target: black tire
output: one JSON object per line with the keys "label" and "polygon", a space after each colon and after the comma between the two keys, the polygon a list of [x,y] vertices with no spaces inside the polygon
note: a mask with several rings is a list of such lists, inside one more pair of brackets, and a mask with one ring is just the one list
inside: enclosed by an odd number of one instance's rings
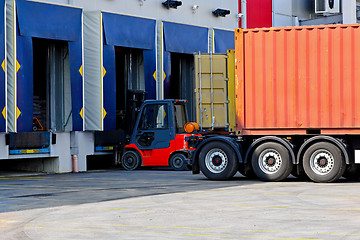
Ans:
{"label": "black tire", "polygon": [[130,150],[124,153],[121,159],[121,163],[124,169],[130,171],[135,170],[141,166],[141,162],[142,162],[140,154],[136,151]]}
{"label": "black tire", "polygon": [[315,182],[324,183],[328,183],[333,182],[339,179],[344,173],[346,169],[346,166],[343,155],[341,151],[338,147],[331,143],[325,142],[319,142],[312,145],[305,151],[303,159],[303,167],[305,172],[310,179]]}
{"label": "black tire", "polygon": [[172,155],[169,160],[169,166],[173,169],[177,171],[184,171],[186,169],[187,165],[186,156],[184,154],[180,153],[176,153]]}
{"label": "black tire", "polygon": [[235,151],[227,144],[220,141],[211,142],[206,144],[200,152],[199,158],[199,162],[200,168],[203,174],[208,178],[212,180],[228,180],[234,176],[238,169],[238,160]]}
{"label": "black tire", "polygon": [[343,173],[343,177],[349,180],[358,181],[360,178],[360,165],[353,163],[348,165],[347,166],[347,167],[344,174]]}
{"label": "black tire", "polygon": [[278,143],[272,142],[266,142],[257,147],[254,151],[252,155],[251,164],[252,162],[252,168],[258,178],[264,181],[281,181],[287,178],[290,174],[293,168],[293,164],[291,160],[289,151],[282,145]]}

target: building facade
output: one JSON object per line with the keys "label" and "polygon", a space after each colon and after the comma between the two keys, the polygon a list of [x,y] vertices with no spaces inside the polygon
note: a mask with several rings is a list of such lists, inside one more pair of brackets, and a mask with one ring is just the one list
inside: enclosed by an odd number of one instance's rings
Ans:
{"label": "building facade", "polygon": [[[234,48],[234,30],[239,24],[238,1],[195,0],[187,1],[148,0],[55,0],[41,1],[19,0],[1,0],[3,28],[0,32],[1,55],[3,59],[3,73],[0,77],[0,103],[2,110],[2,117],[0,121],[0,154],[1,164],[11,169],[52,172],[69,172],[73,170],[73,159],[78,159],[79,171],[88,170],[87,162],[88,156],[112,154],[113,146],[127,134],[129,109],[134,96],[141,92],[145,99],[186,98],[193,104],[194,53],[226,53],[227,49]],[[194,119],[194,114],[191,107],[187,110]]]}
{"label": "building facade", "polygon": [[129,134],[129,125],[134,124],[128,117],[138,103],[133,99],[187,99],[190,103],[187,109],[191,120],[195,120],[194,65],[194,53],[226,54],[227,49],[234,49],[234,29],[238,27],[249,28],[309,25],[340,23],[356,23],[359,1],[353,0],[240,0],[236,1],[198,0],[177,1],[163,0],[49,0],[45,1],[17,0],[0,0],[1,13],[0,18],[0,56],[3,70],[0,74],[0,109],[2,113],[0,120],[0,164],[13,169],[52,172],[69,172],[73,170],[73,160],[78,158],[80,171],[88,171],[88,157],[106,154],[111,155],[116,144]]}

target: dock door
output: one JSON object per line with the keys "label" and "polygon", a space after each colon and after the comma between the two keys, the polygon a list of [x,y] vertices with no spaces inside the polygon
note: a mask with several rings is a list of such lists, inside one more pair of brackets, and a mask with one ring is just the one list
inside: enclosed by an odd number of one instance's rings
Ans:
{"label": "dock door", "polygon": [[[152,99],[156,97],[156,83],[154,78],[156,67],[155,37],[156,21],[152,19],[143,18],[100,11],[102,12],[85,12],[84,17],[85,61],[85,110],[86,114],[85,123],[86,130],[91,130],[95,131],[95,153],[94,155],[112,154],[113,150],[125,142],[125,136],[131,134],[132,125],[134,124],[136,115],[135,108],[139,108],[141,104],[145,99],[145,91],[147,99]],[[93,162],[96,163],[101,162],[95,156]]]}
{"label": "dock door", "polygon": [[188,116],[190,121],[195,121],[196,119],[194,106],[194,87],[195,89],[194,82],[194,59],[193,55],[189,54],[171,53],[171,72],[170,91],[166,97],[170,99],[183,99],[188,100],[188,104],[186,105]]}
{"label": "dock door", "polygon": [[196,121],[195,107],[196,109],[195,96],[194,58],[193,54],[197,52],[206,53],[208,52],[208,29],[203,27],[164,21],[163,23],[164,43],[165,48],[163,53],[164,71],[166,77],[164,81],[164,98],[169,99],[184,99],[189,101],[187,105],[187,110],[190,121]]}
{"label": "dock door", "polygon": [[55,131],[72,131],[71,108],[71,91],[69,65],[69,52],[67,42],[56,40],[33,38],[33,73],[34,77],[33,86],[33,131],[46,131],[50,130]]}
{"label": "dock door", "polygon": [[[145,91],[144,71],[144,67],[143,50],[139,49],[119,47],[115,47],[115,54],[116,76],[116,129],[127,129],[128,121],[126,121],[127,117],[134,109],[130,109],[129,106],[133,104],[133,101],[141,101],[141,99],[136,99],[136,93],[141,91]],[[134,122],[137,119],[133,119]]]}

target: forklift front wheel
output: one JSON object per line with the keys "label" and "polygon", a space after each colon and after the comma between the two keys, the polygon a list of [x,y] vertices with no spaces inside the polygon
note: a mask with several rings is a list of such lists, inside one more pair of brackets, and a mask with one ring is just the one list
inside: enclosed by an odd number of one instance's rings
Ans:
{"label": "forklift front wheel", "polygon": [[184,154],[178,153],[176,153],[170,157],[169,162],[170,167],[173,167],[171,168],[178,171],[182,171],[186,169],[187,165],[186,160],[186,156],[185,158]]}
{"label": "forklift front wheel", "polygon": [[141,157],[139,153],[137,151],[129,150],[130,151],[126,151],[122,157],[121,162],[124,169],[130,171],[135,170],[141,166]]}

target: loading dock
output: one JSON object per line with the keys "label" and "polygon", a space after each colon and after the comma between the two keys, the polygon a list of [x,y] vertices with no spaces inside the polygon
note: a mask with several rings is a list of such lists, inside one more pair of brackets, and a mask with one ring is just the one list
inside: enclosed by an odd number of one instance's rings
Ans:
{"label": "loading dock", "polygon": [[[128,48],[115,46],[115,50],[116,88],[116,129],[119,130],[119,129],[126,130],[128,122],[126,116],[131,113],[127,111],[127,106],[130,102],[131,98],[131,93],[127,90],[138,91],[145,91],[144,67],[144,63],[143,50],[139,49],[132,48]],[[128,135],[132,133],[127,132]]]}
{"label": "loading dock", "polygon": [[[85,90],[86,94],[85,103],[85,110],[87,114],[85,121],[85,129],[94,131],[95,142],[94,143],[95,154],[105,154],[112,155],[115,147],[124,142],[126,136],[131,134],[131,127],[135,121],[134,109],[140,106],[145,99],[156,99],[156,86],[154,77],[156,68],[155,33],[156,21],[152,19],[143,18],[106,12],[85,12],[84,17],[85,53]],[[88,159],[92,166],[97,165],[93,163],[95,158],[90,156]]]}
{"label": "loading dock", "polygon": [[189,102],[187,109],[190,121],[195,121],[196,117],[195,115],[194,78],[194,58],[192,54],[196,52],[200,52],[205,53],[209,52],[209,29],[204,27],[169,22],[163,21],[163,33],[164,39],[163,39],[165,47],[163,54],[164,58],[164,70],[166,77],[164,80],[164,98],[169,99],[174,98],[187,99]]}
{"label": "loading dock", "polygon": [[191,122],[195,121],[194,104],[194,96],[193,92],[194,86],[194,59],[193,55],[189,54],[179,53],[170,53],[171,65],[171,73],[169,85],[169,90],[165,96],[165,98],[170,99],[185,99],[189,101],[189,105],[186,105],[187,111],[189,117],[189,121]]}
{"label": "loading dock", "polygon": [[71,92],[69,66],[69,56],[68,43],[64,41],[37,38],[33,38],[33,62],[34,66],[33,97],[33,131],[72,131],[72,121],[71,117],[72,113],[71,102]]}
{"label": "loading dock", "polygon": [[[85,156],[88,150],[79,148],[81,144],[76,142],[80,135],[86,135],[86,133],[78,132],[83,130],[83,66],[82,8],[32,1],[18,0],[16,1],[6,1],[7,25],[6,29],[8,46],[7,51],[8,61],[7,76],[7,104],[8,126],[4,144],[6,151],[1,151],[0,159],[17,159],[27,161],[24,165],[27,170],[42,169],[47,172],[72,172],[72,155],[79,155],[79,170],[86,170]],[[52,159],[50,164],[46,164],[50,161],[38,161],[39,158],[44,159]],[[47,144],[42,144],[34,139],[43,139]],[[12,167],[16,166],[15,161]]]}

